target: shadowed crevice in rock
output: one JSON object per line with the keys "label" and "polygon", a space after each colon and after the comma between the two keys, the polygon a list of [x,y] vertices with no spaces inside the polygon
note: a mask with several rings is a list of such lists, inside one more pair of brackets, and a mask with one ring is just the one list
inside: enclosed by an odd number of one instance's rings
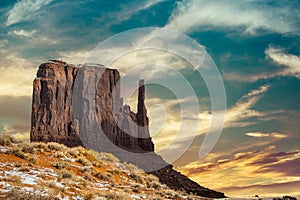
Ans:
{"label": "shadowed crevice in rock", "polygon": [[149,122],[145,105],[145,87],[142,79],[139,83],[137,113],[133,113],[128,105],[123,105],[123,100],[120,96],[120,76],[118,71],[114,69],[110,69],[100,65],[94,66],[77,66],[65,63],[63,61],[51,60],[40,65],[33,86],[32,112],[31,129],[30,137],[31,141],[54,142],[62,143],[70,147],[77,146],[84,146],[95,150],[108,152],[116,155],[122,161],[130,162],[153,174],[157,175],[161,182],[176,190],[182,189],[196,194],[201,196],[217,198],[225,197],[223,193],[217,192],[203,187],[176,171],[158,155],[154,151],[154,145],[150,136],[148,126]]}

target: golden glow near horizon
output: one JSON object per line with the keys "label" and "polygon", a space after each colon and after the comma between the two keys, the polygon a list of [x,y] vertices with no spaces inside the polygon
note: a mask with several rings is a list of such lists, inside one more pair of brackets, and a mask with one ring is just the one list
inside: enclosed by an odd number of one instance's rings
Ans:
{"label": "golden glow near horizon", "polygon": [[[300,151],[284,152],[278,152],[274,151],[276,147],[271,146],[261,151],[237,153],[227,159],[215,159],[215,161],[206,162],[198,161],[190,163],[185,166],[176,169],[187,175],[195,181],[207,187],[222,191],[231,196],[241,196],[246,193],[249,196],[253,196],[257,194],[270,197],[284,194],[289,195],[299,195],[300,178],[295,169],[298,167],[300,156]],[[216,157],[220,157],[223,155],[212,155]]]}

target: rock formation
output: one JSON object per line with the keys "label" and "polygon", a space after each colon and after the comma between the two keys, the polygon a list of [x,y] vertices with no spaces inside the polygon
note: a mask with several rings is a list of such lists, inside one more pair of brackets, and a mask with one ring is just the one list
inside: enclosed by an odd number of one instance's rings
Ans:
{"label": "rock formation", "polygon": [[[71,147],[80,145],[93,148],[96,150],[114,153],[124,161],[131,162],[148,171],[152,168],[156,169],[151,172],[159,177],[160,181],[174,189],[182,189],[203,196],[217,198],[223,198],[224,194],[202,187],[185,176],[176,171],[159,156],[154,151],[154,145],[150,136],[148,126],[149,122],[145,105],[145,87],[142,79],[139,83],[137,113],[133,113],[130,109],[129,105],[123,105],[123,100],[120,96],[120,76],[118,71],[114,69],[108,69],[101,65],[93,66],[76,66],[57,60],[51,60],[40,65],[33,86],[33,93],[31,131],[30,135],[31,141],[56,142],[64,144]],[[89,133],[82,136],[82,133]]]}

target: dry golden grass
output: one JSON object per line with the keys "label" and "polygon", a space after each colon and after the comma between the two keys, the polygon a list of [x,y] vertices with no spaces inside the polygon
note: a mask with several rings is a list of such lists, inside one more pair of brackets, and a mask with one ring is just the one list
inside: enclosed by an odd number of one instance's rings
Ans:
{"label": "dry golden grass", "polygon": [[[0,171],[6,171],[10,172],[15,171],[21,174],[26,174],[37,182],[35,183],[23,183],[24,177],[16,175],[15,176],[0,174],[0,183],[10,184],[8,188],[0,184],[0,197],[4,195],[8,199],[28,199],[32,200],[39,199],[57,199],[65,197],[71,199],[74,197],[80,197],[84,199],[97,199],[98,197],[104,199],[124,199],[143,198],[138,195],[145,195],[145,199],[184,199],[183,196],[187,197],[188,194],[181,192],[172,190],[160,183],[157,177],[147,174],[142,170],[135,166],[129,163],[120,163],[119,159],[111,154],[101,152],[101,153],[81,147],[68,148],[63,145],[55,143],[17,143],[9,137],[0,135],[0,145],[5,147],[5,151],[0,151]],[[201,199],[201,198],[193,196],[192,199]],[[26,189],[25,188],[31,189],[29,193]]]}

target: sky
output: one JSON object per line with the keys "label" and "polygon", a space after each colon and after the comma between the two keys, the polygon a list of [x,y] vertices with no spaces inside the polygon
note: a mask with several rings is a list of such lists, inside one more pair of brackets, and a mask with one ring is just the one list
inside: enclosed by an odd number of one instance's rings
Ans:
{"label": "sky", "polygon": [[[299,129],[300,115],[300,2],[296,0],[217,0],[213,1],[195,0],[146,0],[142,1],[134,0],[112,1],[80,0],[76,1],[66,0],[11,0],[0,1],[0,132],[28,140],[30,128],[30,121],[32,86],[39,64],[51,59],[60,59],[75,64],[83,63],[87,54],[101,42],[117,34],[133,29],[145,27],[158,27],[184,34],[201,45],[212,59],[221,75],[226,93],[226,111],[223,128],[215,146],[206,157],[199,158],[199,151],[208,129],[212,126],[211,120],[214,113],[211,108],[212,100],[204,78],[199,75],[185,59],[165,51],[146,49],[128,53],[115,60],[109,67],[118,68],[124,76],[129,66],[144,66],[131,73],[144,77],[147,82],[158,82],[162,80],[169,80],[175,88],[179,89],[179,95],[169,88],[153,84],[146,85],[147,97],[146,102],[150,119],[150,129],[157,153],[161,154],[164,149],[184,153],[181,157],[173,161],[175,168],[203,186],[224,192],[229,196],[253,196],[257,194],[264,196],[285,195],[300,196],[300,133]],[[187,81],[195,94],[186,93],[183,85]],[[128,102],[135,110],[136,96],[132,95]],[[169,45],[166,49],[171,48],[189,50],[184,46]],[[174,79],[176,73],[183,75],[185,81],[178,81]],[[139,40],[134,44],[138,46],[145,40]],[[186,149],[186,141],[193,141]],[[199,108],[194,107],[195,99]],[[146,32],[142,39],[150,35]],[[173,70],[162,66],[169,65]]]}

